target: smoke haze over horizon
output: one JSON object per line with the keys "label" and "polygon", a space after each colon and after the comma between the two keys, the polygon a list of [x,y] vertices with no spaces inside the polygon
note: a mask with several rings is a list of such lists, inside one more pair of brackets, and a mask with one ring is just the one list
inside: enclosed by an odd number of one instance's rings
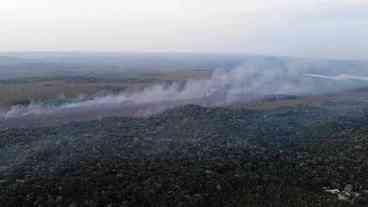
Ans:
{"label": "smoke haze over horizon", "polygon": [[[222,106],[238,102],[247,102],[256,100],[271,95],[302,95],[320,94],[341,91],[356,88],[362,86],[362,83],[355,83],[354,80],[368,80],[368,78],[363,77],[358,74],[361,70],[353,71],[355,75],[339,74],[332,76],[336,72],[330,71],[331,76],[312,73],[317,71],[312,64],[321,64],[314,62],[308,62],[290,61],[278,65],[271,61],[256,62],[258,61],[244,63],[230,70],[222,69],[215,70],[210,78],[205,80],[187,80],[184,84],[175,82],[169,85],[161,84],[157,84],[134,93],[122,93],[71,100],[59,105],[52,105],[40,102],[33,102],[29,105],[18,105],[12,106],[10,110],[1,112],[0,116],[6,119],[11,118],[48,114],[49,115],[76,112],[80,112],[128,109],[131,108],[144,108],[144,114],[153,114],[178,105],[191,104]],[[335,80],[346,81],[343,85],[333,81]],[[333,82],[320,81],[320,79],[329,79]],[[329,71],[320,71],[325,75]],[[156,109],[158,105],[161,105],[158,110]]]}

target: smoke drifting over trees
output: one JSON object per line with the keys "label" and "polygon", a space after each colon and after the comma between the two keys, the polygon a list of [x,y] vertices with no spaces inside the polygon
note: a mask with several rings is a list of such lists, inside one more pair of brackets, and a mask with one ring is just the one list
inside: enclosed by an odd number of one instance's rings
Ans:
{"label": "smoke drifting over trees", "polygon": [[[330,82],[320,78],[329,75],[338,75],[335,77],[343,77],[338,73],[344,70],[333,68],[329,68],[326,62],[294,60],[287,60],[271,59],[267,60],[255,59],[256,60],[246,62],[232,69],[216,69],[210,78],[205,80],[188,80],[184,82],[175,82],[171,84],[156,84],[141,91],[132,93],[123,93],[101,96],[96,96],[88,99],[74,100],[56,106],[43,103],[34,103],[24,106],[16,105],[2,115],[5,118],[20,117],[24,116],[71,112],[101,111],[127,107],[144,108],[144,114],[150,114],[161,111],[173,106],[185,104],[216,105],[225,105],[237,102],[246,102],[256,100],[271,95],[305,95],[326,93],[349,89],[361,86],[366,83],[361,77],[357,83],[357,79],[345,78],[343,83],[337,83],[333,77]],[[356,75],[344,75],[344,77],[354,77],[363,71],[361,68],[355,69],[353,68],[350,72]]]}

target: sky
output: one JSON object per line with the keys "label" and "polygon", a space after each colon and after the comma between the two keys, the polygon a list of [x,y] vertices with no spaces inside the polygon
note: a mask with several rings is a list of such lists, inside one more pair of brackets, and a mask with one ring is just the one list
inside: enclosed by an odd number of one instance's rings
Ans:
{"label": "sky", "polygon": [[102,51],[189,52],[238,53],[344,59],[368,59],[368,0],[187,0],[31,0],[1,0],[0,7],[0,51]]}

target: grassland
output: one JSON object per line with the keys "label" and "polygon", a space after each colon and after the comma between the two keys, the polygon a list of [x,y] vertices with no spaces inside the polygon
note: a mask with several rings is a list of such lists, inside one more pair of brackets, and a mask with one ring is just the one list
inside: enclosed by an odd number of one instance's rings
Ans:
{"label": "grassland", "polygon": [[186,71],[158,72],[119,74],[107,74],[103,76],[96,77],[92,75],[87,77],[77,76],[67,76],[33,77],[5,80],[0,80],[0,107],[5,108],[18,104],[27,104],[33,101],[43,101],[64,98],[70,99],[77,98],[82,95],[87,96],[108,94],[124,92],[133,92],[153,85],[159,83],[171,83],[175,81],[180,81],[202,79],[206,79],[211,76],[211,72],[207,70],[190,70]]}

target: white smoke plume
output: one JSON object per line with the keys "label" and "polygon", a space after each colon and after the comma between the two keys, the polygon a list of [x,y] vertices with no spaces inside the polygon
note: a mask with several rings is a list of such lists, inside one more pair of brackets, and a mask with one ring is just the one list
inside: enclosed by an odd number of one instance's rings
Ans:
{"label": "white smoke plume", "polygon": [[124,93],[100,97],[98,96],[88,100],[62,104],[58,106],[46,106],[42,104],[33,103],[27,106],[14,106],[2,116],[6,118],[45,114],[60,113],[68,111],[93,110],[99,110],[115,108],[122,108],[130,106],[150,105],[148,104],[160,105],[165,108],[164,104],[169,103],[204,103],[200,101],[202,100],[214,105],[227,104],[239,101],[249,101],[269,95],[281,94],[286,95],[298,95],[316,92],[328,91],[335,86],[327,85],[322,85],[314,79],[314,77],[336,79],[336,80],[347,79],[363,80],[359,77],[346,75],[333,77],[313,74],[309,74],[304,62],[291,62],[286,65],[279,65],[259,63],[245,64],[230,70],[215,70],[211,78],[207,80],[189,80],[183,85],[179,83],[175,83],[169,86],[161,84],[155,85],[138,92],[131,94]]}
{"label": "white smoke plume", "polygon": [[364,76],[360,76],[345,74],[340,74],[335,76],[331,76],[316,74],[305,74],[306,77],[319,78],[321,79],[336,80],[338,81],[351,80],[368,81],[368,77]]}

